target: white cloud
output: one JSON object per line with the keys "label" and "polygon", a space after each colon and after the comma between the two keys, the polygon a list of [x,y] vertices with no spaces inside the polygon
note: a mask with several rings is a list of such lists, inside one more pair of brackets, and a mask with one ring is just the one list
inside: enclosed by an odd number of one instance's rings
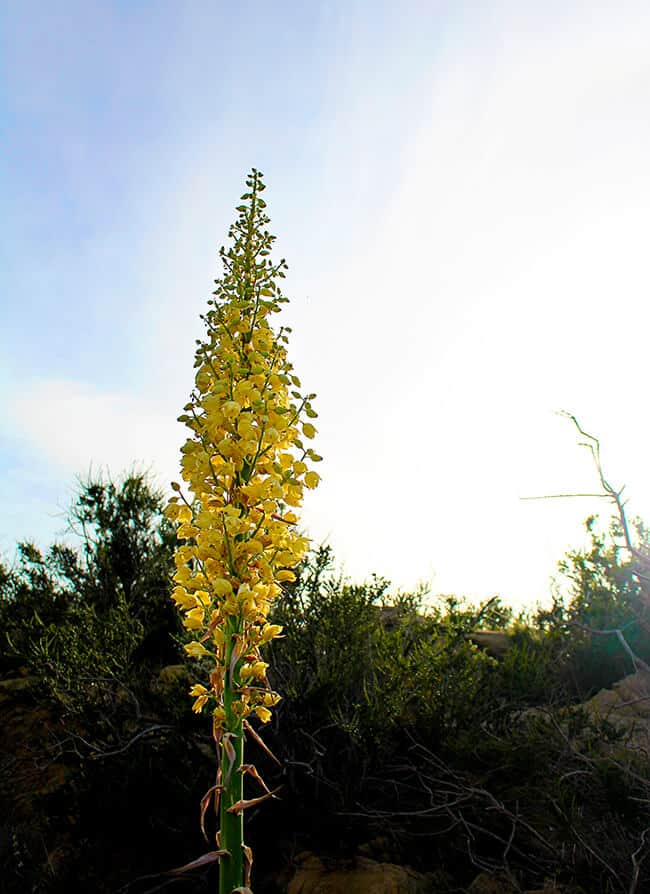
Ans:
{"label": "white cloud", "polygon": [[181,427],[176,421],[178,410],[159,396],[112,393],[81,383],[55,379],[34,382],[10,401],[9,411],[13,430],[19,434],[30,449],[56,472],[69,476],[84,475],[90,470],[107,470],[114,476],[133,468],[152,469],[165,484],[178,474],[178,446],[181,439]]}

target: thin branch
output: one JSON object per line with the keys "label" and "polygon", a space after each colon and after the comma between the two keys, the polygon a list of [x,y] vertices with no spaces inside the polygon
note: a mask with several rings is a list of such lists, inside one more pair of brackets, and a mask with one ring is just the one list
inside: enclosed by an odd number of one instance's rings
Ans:
{"label": "thin branch", "polygon": [[580,629],[592,635],[602,636],[611,635],[615,635],[623,648],[630,658],[636,671],[640,667],[650,674],[650,666],[633,651],[623,634],[623,628],[602,629],[598,630],[577,622],[571,622],[570,626]]}
{"label": "thin branch", "polygon": [[562,493],[560,494],[552,494],[533,496],[525,496],[518,498],[522,501],[530,501],[554,499],[577,498],[597,498],[610,499],[609,494],[597,493]]}
{"label": "thin branch", "polygon": [[631,858],[633,868],[632,877],[629,889],[628,894],[636,894],[638,887],[639,878],[641,865],[647,854],[645,854],[638,860],[638,856],[646,845],[646,836],[649,831],[650,833],[650,827],[643,830],[641,837],[641,842],[637,850],[632,853]]}

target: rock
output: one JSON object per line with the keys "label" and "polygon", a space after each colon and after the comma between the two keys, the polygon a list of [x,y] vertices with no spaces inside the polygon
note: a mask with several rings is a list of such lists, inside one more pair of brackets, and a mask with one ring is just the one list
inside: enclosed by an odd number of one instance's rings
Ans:
{"label": "rock", "polygon": [[358,851],[359,855],[379,863],[389,863],[393,862],[393,853],[388,838],[384,836],[378,836],[359,846]]}
{"label": "rock", "polygon": [[[510,879],[506,876],[500,873],[494,874],[487,872],[481,872],[473,881],[467,890],[467,894],[517,894],[521,889]],[[553,884],[546,883],[545,887],[537,889],[530,889],[526,890],[525,894],[562,894],[562,890]]]}
{"label": "rock", "polygon": [[157,687],[160,692],[168,695],[176,691],[186,694],[185,690],[189,687],[191,679],[191,672],[189,668],[186,664],[179,664],[177,665],[167,665],[160,670],[157,681]]}
{"label": "rock", "polygon": [[626,677],[614,684],[611,689],[603,689],[582,705],[588,713],[595,718],[606,720],[624,733],[623,741],[626,748],[646,754],[650,753],[650,674],[646,671],[640,670]]}
{"label": "rock", "polygon": [[467,894],[516,894],[520,889],[506,876],[502,874],[494,874],[487,872],[481,872],[472,882],[467,890]]}
{"label": "rock", "polygon": [[436,894],[437,889],[432,886],[432,878],[405,867],[389,863],[380,863],[364,857],[357,857],[345,866],[327,867],[320,858],[312,854],[299,855],[297,869],[288,886],[287,894]]}
{"label": "rock", "polygon": [[467,639],[482,649],[494,658],[503,658],[506,653],[512,648],[513,644],[512,637],[507,633],[503,631],[495,631],[486,630],[482,631],[475,631],[468,635]]}
{"label": "rock", "polygon": [[[73,771],[61,760],[56,744],[63,735],[59,730],[57,713],[49,706],[35,707],[24,697],[32,684],[29,677],[25,679],[29,685],[2,687],[4,698],[0,699],[0,765],[4,771],[0,775],[0,803],[11,805],[10,812],[14,822],[30,822],[40,809],[39,804],[42,797],[56,793],[64,787]],[[1,682],[19,684],[19,680]]]}
{"label": "rock", "polygon": [[0,699],[8,697],[14,694],[34,687],[40,682],[38,677],[34,676],[24,676],[20,677],[5,679],[0,679]]}

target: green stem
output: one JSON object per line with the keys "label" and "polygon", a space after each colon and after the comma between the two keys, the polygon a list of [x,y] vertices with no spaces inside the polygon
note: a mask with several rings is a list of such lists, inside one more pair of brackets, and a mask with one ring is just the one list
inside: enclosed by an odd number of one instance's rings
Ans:
{"label": "green stem", "polygon": [[230,665],[233,646],[234,628],[231,618],[227,621],[226,642],[224,699],[225,719],[225,729],[224,738],[230,733],[229,739],[234,749],[234,758],[232,762],[222,740],[221,753],[221,768],[224,787],[220,803],[220,846],[231,854],[220,859],[219,894],[230,894],[234,889],[243,886],[243,814],[228,813],[228,809],[243,798],[243,776],[241,769],[243,758],[243,732],[241,719],[236,716],[232,710],[234,695],[235,681],[231,678]]}

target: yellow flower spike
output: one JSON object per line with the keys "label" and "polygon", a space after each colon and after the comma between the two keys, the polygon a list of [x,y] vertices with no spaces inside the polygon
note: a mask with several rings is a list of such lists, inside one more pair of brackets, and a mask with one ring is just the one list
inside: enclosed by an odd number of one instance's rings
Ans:
{"label": "yellow flower spike", "polygon": [[180,420],[188,427],[188,439],[181,451],[181,478],[187,491],[184,497],[178,484],[165,514],[177,527],[173,600],[184,615],[183,624],[195,638],[183,647],[190,658],[210,658],[209,687],[197,682],[190,691],[196,714],[210,701],[215,739],[219,743],[224,784],[220,802],[221,846],[228,853],[220,861],[219,894],[243,887],[241,811],[230,811],[242,798],[243,720],[253,714],[265,724],[280,697],[266,683],[267,662],[263,661],[258,650],[283,632],[281,626],[268,623],[268,613],[284,582],[295,581],[295,569],[307,551],[309,541],[296,530],[304,492],[317,486],[320,479],[310,466],[321,459],[301,441],[315,437],[313,395],[300,393],[301,385],[287,357],[287,332],[276,333],[269,322],[285,300],[278,285],[285,263],[273,264],[269,257],[274,237],[268,234],[261,177],[255,169],[248,178],[231,247],[222,251],[226,268],[205,315],[208,333],[196,349],[195,388]]}

